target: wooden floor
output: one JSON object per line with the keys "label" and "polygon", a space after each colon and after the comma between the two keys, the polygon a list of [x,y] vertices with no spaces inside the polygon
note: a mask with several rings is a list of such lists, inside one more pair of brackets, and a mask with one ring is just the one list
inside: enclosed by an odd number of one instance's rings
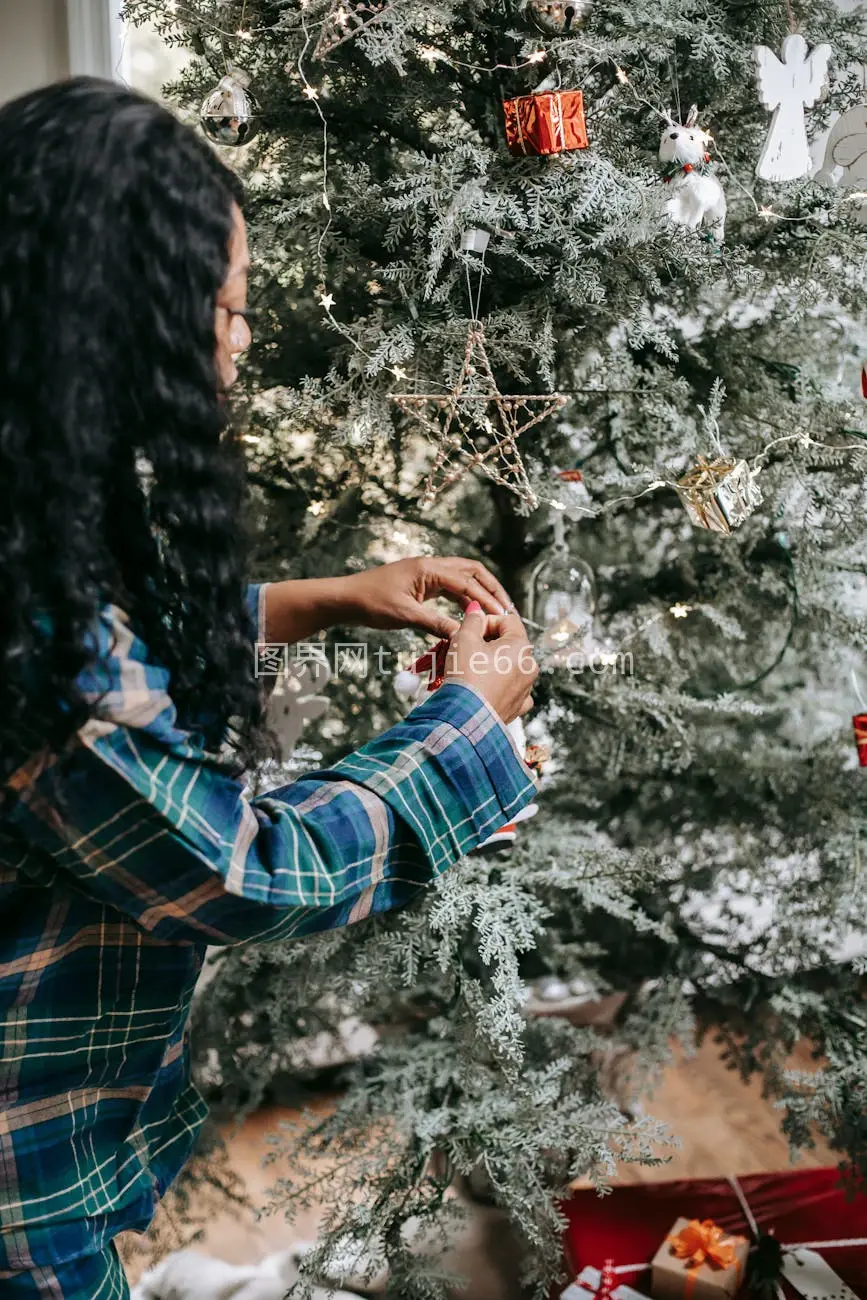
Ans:
{"label": "wooden floor", "polygon": [[[789,1151],[780,1130],[780,1115],[762,1098],[758,1084],[744,1085],[720,1060],[718,1048],[708,1040],[693,1059],[677,1059],[646,1108],[656,1117],[667,1122],[679,1135],[683,1144],[663,1167],[650,1169],[630,1165],[622,1167],[621,1178],[623,1182],[644,1182],[677,1177],[702,1177],[734,1172],[738,1175],[789,1168]],[[271,1251],[285,1248],[297,1239],[312,1238],[316,1233],[317,1212],[302,1212],[291,1226],[274,1217],[255,1224],[251,1215],[234,1210],[212,1218],[199,1249],[234,1263],[252,1262]],[[262,1168],[262,1160],[267,1151],[265,1139],[289,1113],[274,1109],[257,1112],[239,1132],[227,1134],[233,1168],[241,1175],[254,1205],[263,1203],[265,1189],[280,1175],[279,1165]],[[514,1293],[498,1277],[491,1258],[498,1250],[492,1248],[491,1222],[481,1222],[474,1238],[467,1243],[461,1261],[474,1272],[473,1300],[499,1300]],[[834,1162],[830,1152],[821,1145],[801,1158],[801,1165],[826,1165]],[[124,1254],[131,1279],[136,1280],[142,1262],[128,1241]],[[812,1068],[807,1051],[797,1055],[793,1064],[802,1069]]]}

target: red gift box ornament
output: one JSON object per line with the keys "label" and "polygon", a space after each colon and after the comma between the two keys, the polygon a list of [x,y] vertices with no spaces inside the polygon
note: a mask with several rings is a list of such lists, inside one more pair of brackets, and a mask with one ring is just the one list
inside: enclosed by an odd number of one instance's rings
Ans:
{"label": "red gift box ornament", "polygon": [[856,745],[860,766],[867,767],[867,713],[861,713],[853,716],[853,725]]}
{"label": "red gift box ornament", "polygon": [[516,156],[537,155],[548,155],[586,148],[588,144],[583,103],[583,93],[579,90],[527,94],[504,102],[506,137],[510,153]]}

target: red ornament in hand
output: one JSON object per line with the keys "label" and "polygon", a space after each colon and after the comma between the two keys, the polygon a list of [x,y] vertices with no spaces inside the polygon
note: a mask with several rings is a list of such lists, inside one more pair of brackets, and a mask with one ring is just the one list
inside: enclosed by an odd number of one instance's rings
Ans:
{"label": "red ornament in hand", "polygon": [[861,713],[853,717],[853,724],[856,744],[859,760],[859,765],[863,767],[867,767],[867,713]]}

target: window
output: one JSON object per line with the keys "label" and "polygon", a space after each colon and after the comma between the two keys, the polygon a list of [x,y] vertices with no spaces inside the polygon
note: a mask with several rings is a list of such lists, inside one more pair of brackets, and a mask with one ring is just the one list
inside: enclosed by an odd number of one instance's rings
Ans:
{"label": "window", "polygon": [[122,78],[122,21],[120,17],[120,0],[67,0],[67,9],[69,36],[69,67],[71,75],[88,75],[112,78]]}

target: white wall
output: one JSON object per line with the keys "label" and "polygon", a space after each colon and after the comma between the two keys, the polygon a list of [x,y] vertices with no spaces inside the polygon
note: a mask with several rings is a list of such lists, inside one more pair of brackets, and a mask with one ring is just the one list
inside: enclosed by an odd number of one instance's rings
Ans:
{"label": "white wall", "polygon": [[0,102],[11,99],[28,90],[69,75],[69,40],[65,0],[0,0]]}

